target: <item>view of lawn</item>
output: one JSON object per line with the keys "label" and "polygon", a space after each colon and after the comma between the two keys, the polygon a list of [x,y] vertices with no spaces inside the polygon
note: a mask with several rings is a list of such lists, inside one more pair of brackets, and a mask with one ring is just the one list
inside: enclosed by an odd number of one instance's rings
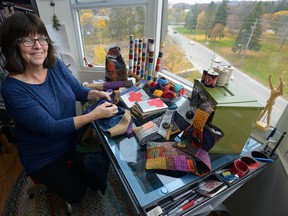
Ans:
{"label": "view of lawn", "polygon": [[[217,47],[215,52],[231,63],[232,66],[245,73],[252,77],[259,82],[268,87],[268,79],[269,75],[272,75],[272,82],[276,84],[273,86],[278,86],[279,82],[279,77],[282,77],[284,84],[288,84],[288,45],[284,44],[281,50],[279,40],[276,40],[273,33],[269,33],[263,34],[263,37],[261,39],[261,49],[257,52],[247,50],[241,65],[242,54],[236,53],[232,51],[232,47],[236,36],[226,34],[225,37],[220,40],[218,39],[215,41],[209,39],[205,41],[204,34],[198,31],[196,36],[194,32],[189,31],[183,27],[177,27],[177,32],[182,34],[191,39],[203,44],[213,50]],[[284,89],[284,97],[287,98],[288,94],[288,90],[287,85]]]}

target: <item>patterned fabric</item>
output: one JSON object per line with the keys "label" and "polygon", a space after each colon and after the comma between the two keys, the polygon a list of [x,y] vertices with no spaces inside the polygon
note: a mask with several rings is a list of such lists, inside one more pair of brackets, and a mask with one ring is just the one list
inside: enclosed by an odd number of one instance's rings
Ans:
{"label": "patterned fabric", "polygon": [[112,81],[120,81],[127,80],[127,71],[125,62],[123,59],[120,51],[121,51],[119,47],[113,47],[111,48],[110,48],[106,56],[105,69],[105,80],[109,82]]}
{"label": "patterned fabric", "polygon": [[152,121],[150,121],[138,127],[136,127],[132,129],[140,145],[140,146],[144,146],[149,141],[160,139],[161,137],[158,133],[158,129],[157,120],[156,122]]}
{"label": "patterned fabric", "polygon": [[189,149],[184,150],[178,147],[179,143],[175,142],[147,142],[146,160],[146,164],[145,168],[148,170],[164,170],[175,171],[188,172],[193,173],[200,176],[209,173],[211,170],[211,165],[210,158],[207,152],[197,148],[190,146]]}
{"label": "patterned fabric", "polygon": [[[152,141],[159,140],[164,138],[169,141],[171,135],[174,135],[180,133],[181,131],[178,126],[174,121],[174,117],[175,111],[167,110],[166,113],[157,118],[150,121],[140,126],[133,128],[133,132],[135,135],[141,147],[147,144],[147,142]],[[167,122],[170,126],[164,132],[162,126],[164,122],[163,123],[163,118],[166,118],[165,114],[170,115],[172,111],[173,113],[171,117],[169,117],[169,122]],[[166,136],[167,134],[170,136]]]}
{"label": "patterned fabric", "polygon": [[208,151],[213,147],[215,143],[221,139],[224,135],[223,131],[219,128],[215,126],[211,123],[214,112],[213,108],[207,103],[202,103],[196,111],[194,116],[193,123],[193,124],[187,127],[184,131],[183,135],[181,139],[186,142],[190,145],[194,146],[203,150]]}
{"label": "patterned fabric", "polygon": [[[174,142],[163,142],[165,143],[157,142],[149,142],[147,145],[147,151],[146,155],[147,159],[146,164],[146,169],[152,169],[169,170],[178,171],[191,172],[195,171],[193,166],[188,166],[188,164],[189,164],[193,164],[192,161],[192,157],[188,155],[180,154],[179,154],[177,149],[173,147]],[[190,160],[190,162],[188,163],[188,160]]]}

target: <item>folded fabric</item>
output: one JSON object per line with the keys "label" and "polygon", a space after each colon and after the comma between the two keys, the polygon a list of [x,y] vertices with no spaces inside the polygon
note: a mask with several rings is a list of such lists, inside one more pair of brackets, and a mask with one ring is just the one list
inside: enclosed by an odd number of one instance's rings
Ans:
{"label": "folded fabric", "polygon": [[127,132],[129,132],[128,136],[131,136],[131,134],[128,130],[131,120],[131,115],[130,111],[125,109],[121,107],[118,107],[118,111],[117,115],[110,118],[105,118],[96,120],[96,123],[97,121],[99,127],[105,132],[108,132],[111,137],[113,137],[124,134]]}
{"label": "folded fabric", "polygon": [[162,138],[162,136],[158,134],[158,128],[159,130],[158,124],[159,126],[161,119],[159,118],[157,118],[152,121],[150,121],[140,126],[133,128],[132,130],[136,137],[140,146],[144,146],[150,141],[157,140]]}
{"label": "folded fabric", "polygon": [[[131,114],[129,110],[125,110],[125,112],[122,117],[121,117],[119,122],[112,127],[107,130],[111,137],[114,137],[125,133],[128,132],[128,134],[126,134],[130,137],[131,136],[131,132],[129,131],[128,130],[129,127],[131,122]],[[112,118],[111,118],[109,119],[114,119]]]}
{"label": "folded fabric", "polygon": [[145,168],[148,170],[164,170],[175,171],[188,172],[193,173],[200,176],[209,173],[211,170],[211,166],[210,159],[208,153],[200,149],[195,148],[191,146],[190,151],[184,151],[178,147],[178,142],[147,142],[146,160],[146,164]]}
{"label": "folded fabric", "polygon": [[177,134],[181,132],[181,131],[176,123],[174,123],[174,117],[175,111],[171,110],[166,110],[166,112],[162,115],[140,126],[133,128],[133,132],[135,135],[138,141],[140,146],[145,146],[149,141],[153,141],[163,139],[170,140],[171,135]]}
{"label": "folded fabric", "polygon": [[224,135],[223,131],[219,128],[212,124],[212,119],[214,112],[212,108],[209,103],[202,103],[196,110],[193,120],[193,124],[188,126],[184,131],[183,135],[181,139],[186,141],[188,144],[205,150],[205,151],[209,151]]}
{"label": "folded fabric", "polygon": [[[113,137],[127,133],[125,134],[130,138],[133,134],[131,128],[131,123],[132,119],[131,116],[131,112],[128,110],[119,106],[118,107],[118,111],[117,115],[110,118],[105,118],[96,120],[97,123],[101,130],[105,131],[103,132],[108,132],[111,137]],[[108,101],[105,99],[101,99],[87,109],[85,113],[89,113],[90,112],[98,106]]]}

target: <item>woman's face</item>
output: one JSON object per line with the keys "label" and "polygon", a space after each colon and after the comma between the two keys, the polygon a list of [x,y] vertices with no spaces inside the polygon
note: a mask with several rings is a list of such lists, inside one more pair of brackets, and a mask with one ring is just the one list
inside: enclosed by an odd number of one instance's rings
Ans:
{"label": "woman's face", "polygon": [[21,54],[26,63],[27,67],[41,67],[47,56],[49,40],[47,36],[36,34],[34,35],[30,35],[30,36],[19,39],[18,44],[19,42],[20,52]]}

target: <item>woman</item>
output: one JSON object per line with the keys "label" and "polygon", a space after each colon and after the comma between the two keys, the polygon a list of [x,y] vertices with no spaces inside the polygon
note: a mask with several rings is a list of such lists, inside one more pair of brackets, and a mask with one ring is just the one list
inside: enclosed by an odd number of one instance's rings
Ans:
{"label": "woman", "polygon": [[[77,130],[95,120],[103,118],[109,118],[117,114],[118,110],[117,106],[110,103],[106,102],[96,108],[87,114],[76,116],[76,112],[75,101],[81,101],[94,100],[97,98],[105,98],[111,100],[109,93],[93,90],[83,86],[75,79],[71,73],[56,56],[54,47],[43,22],[38,16],[30,13],[16,13],[5,20],[0,27],[0,45],[6,60],[5,65],[9,73],[2,84],[1,91],[7,111],[14,119],[16,123],[15,128],[15,133],[20,159],[27,174],[39,180],[56,193],[70,203],[75,203],[80,201],[84,195],[88,186],[98,190],[97,185],[89,185],[90,182],[67,164],[67,160],[73,157]],[[105,159],[98,155],[97,157],[88,157],[96,159],[95,166],[98,162],[100,167],[105,163]],[[103,176],[100,176],[99,185],[103,186]]]}

